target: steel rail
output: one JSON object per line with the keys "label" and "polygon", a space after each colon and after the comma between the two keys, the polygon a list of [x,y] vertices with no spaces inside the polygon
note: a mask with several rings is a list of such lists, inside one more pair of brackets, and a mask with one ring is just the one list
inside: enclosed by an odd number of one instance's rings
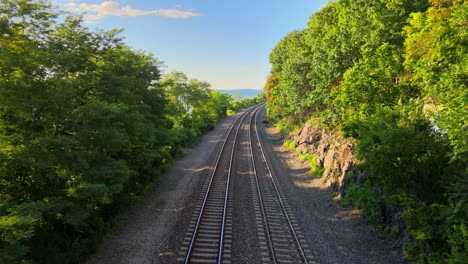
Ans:
{"label": "steel rail", "polygon": [[257,124],[258,114],[259,111],[256,111],[254,120],[256,136],[258,140],[261,153],[267,169],[269,178],[272,180],[273,186],[279,202],[281,206],[283,213],[286,218],[292,234],[295,240],[297,246],[300,252],[301,256],[304,261],[304,263],[308,263],[308,261],[303,250],[300,242],[297,236],[296,231],[291,221],[281,197],[276,182],[274,178],[267,159],[266,158],[264,150],[258,132],[258,128]]}
{"label": "steel rail", "polygon": [[228,198],[229,188],[231,175],[232,173],[232,167],[234,156],[234,152],[236,148],[236,144],[238,133],[239,135],[240,128],[242,125],[242,123],[247,115],[251,113],[256,111],[260,107],[254,108],[255,106],[245,112],[247,113],[243,116],[241,121],[240,121],[235,134],[230,159],[228,171],[228,177],[226,185],[226,191],[224,201],[223,215],[220,236],[220,241],[218,251],[218,263],[221,263],[222,257],[222,251],[224,236],[225,223],[226,217]]}
{"label": "steel rail", "polygon": [[[221,157],[224,150],[229,137],[231,135],[232,131],[237,124],[238,126],[234,140],[233,145],[233,150],[234,150],[238,132],[241,125],[246,116],[255,108],[251,107],[244,112],[241,116],[236,119],[234,123],[230,128],[225,138],[222,146],[218,154],[210,180],[197,220],[188,248],[184,263],[187,264],[190,262],[190,258],[193,251],[194,244],[200,225],[207,202],[214,178],[215,174],[216,174]],[[220,244],[218,250],[218,263],[221,263],[222,253],[222,242],[224,238],[224,228],[226,217],[227,201],[229,186],[229,182],[231,171],[233,151],[231,153],[231,158],[229,168],[229,173],[227,183],[227,188],[224,205],[223,212],[223,217],[221,227],[220,240]]]}
{"label": "steel rail", "polygon": [[252,121],[256,115],[255,114],[259,111],[260,107],[256,109],[255,110],[250,119],[249,126],[248,135],[248,139],[250,151],[250,155],[253,166],[253,171],[255,176],[255,180],[257,192],[263,220],[267,230],[266,235],[268,241],[269,247],[273,262],[275,264],[277,263],[275,253],[273,246],[273,243],[270,234],[270,229],[265,209],[259,182],[258,179],[258,175],[257,173],[255,160],[253,154],[252,139],[251,135]]}

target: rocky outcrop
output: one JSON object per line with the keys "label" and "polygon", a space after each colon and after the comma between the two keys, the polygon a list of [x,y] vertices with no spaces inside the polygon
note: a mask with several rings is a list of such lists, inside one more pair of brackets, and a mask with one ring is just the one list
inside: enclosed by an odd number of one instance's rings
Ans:
{"label": "rocky outcrop", "polygon": [[343,196],[344,194],[344,190],[347,184],[346,174],[350,172],[354,173],[354,157],[355,143],[349,139],[345,139],[341,136],[320,128],[316,128],[308,122],[296,135],[293,135],[293,139],[296,147],[296,150],[302,153],[312,153],[316,155],[316,165],[324,169],[322,176],[324,183],[328,184],[332,187],[332,191],[339,193]]}
{"label": "rocky outcrop", "polygon": [[[344,197],[345,191],[350,182],[353,181],[358,185],[362,185],[365,180],[365,174],[357,170],[354,155],[356,144],[350,139],[346,139],[337,133],[332,132],[321,128],[317,128],[310,124],[306,124],[297,134],[290,135],[295,144],[296,151],[305,154],[310,153],[316,155],[316,165],[324,169],[322,177],[324,184],[331,187],[332,192],[338,193],[340,197]],[[382,219],[387,225],[391,233],[397,233],[396,242],[400,247],[411,239],[406,231],[401,217],[400,210],[382,199]]]}

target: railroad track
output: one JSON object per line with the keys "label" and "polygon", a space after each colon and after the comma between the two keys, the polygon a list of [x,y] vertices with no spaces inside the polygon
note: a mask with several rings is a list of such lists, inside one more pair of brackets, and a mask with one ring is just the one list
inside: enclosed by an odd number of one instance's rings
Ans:
{"label": "railroad track", "polygon": [[208,185],[202,190],[204,195],[198,202],[187,233],[179,253],[178,261],[186,263],[230,263],[231,254],[232,232],[232,193],[230,192],[231,178],[237,139],[242,124],[247,115],[253,112],[258,106],[249,109],[236,119],[234,123],[230,128],[219,153]]}
{"label": "railroad track", "polygon": [[[251,177],[252,194],[254,199],[254,206],[257,228],[257,234],[260,241],[261,257],[263,263],[316,263],[312,253],[307,244],[297,221],[293,214],[289,205],[276,182],[275,177],[267,159],[258,132],[258,127],[257,123],[259,110],[261,108],[256,108],[250,119],[248,137],[251,161],[253,165],[253,170],[254,177]],[[252,131],[256,132],[253,138]]]}

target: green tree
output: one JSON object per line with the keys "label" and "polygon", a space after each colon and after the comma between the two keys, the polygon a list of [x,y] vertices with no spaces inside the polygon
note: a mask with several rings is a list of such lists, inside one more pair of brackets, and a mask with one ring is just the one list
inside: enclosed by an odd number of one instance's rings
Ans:
{"label": "green tree", "polygon": [[409,26],[404,29],[407,37],[405,44],[406,51],[405,56],[405,65],[409,72],[410,83],[420,88],[428,106],[428,110],[442,131],[446,131],[454,151],[454,159],[467,159],[468,141],[466,134],[468,127],[467,115],[468,93],[466,80],[468,79],[468,39],[466,31],[466,22],[468,18],[468,4],[463,1],[430,1],[434,5],[426,13],[412,13]]}
{"label": "green tree", "polygon": [[194,79],[189,79],[184,73],[178,72],[173,72],[165,75],[161,83],[164,90],[169,101],[167,108],[170,114],[170,118],[174,124],[173,128],[175,139],[180,145],[185,146],[192,144],[195,139],[204,132],[215,127],[216,123],[226,116],[227,110],[231,105],[232,101],[230,96],[210,89],[210,84],[206,82]]}
{"label": "green tree", "polygon": [[304,109],[303,98],[310,89],[307,74],[309,72],[310,64],[308,61],[308,50],[304,42],[304,31],[293,31],[280,41],[270,54],[270,61],[272,65],[271,74],[276,77],[277,82],[275,86],[270,89],[269,93],[280,99],[275,101],[281,111],[277,111],[283,116],[293,116],[300,120],[302,115],[305,113]]}

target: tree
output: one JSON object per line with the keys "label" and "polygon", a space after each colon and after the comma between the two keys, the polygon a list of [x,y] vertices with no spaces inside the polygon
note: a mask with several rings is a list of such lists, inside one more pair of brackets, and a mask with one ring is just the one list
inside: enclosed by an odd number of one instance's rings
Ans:
{"label": "tree", "polygon": [[[303,109],[307,106],[302,103],[305,96],[310,89],[307,74],[310,69],[310,64],[308,61],[308,50],[304,42],[304,31],[293,31],[280,41],[273,50],[270,55],[270,62],[272,65],[271,74],[275,79],[275,85],[268,87],[271,89],[268,92],[270,100],[273,99],[277,108],[282,110],[276,112],[280,116],[293,116],[300,120],[306,111]],[[273,107],[273,103],[269,103],[269,107]]]}
{"label": "tree", "polygon": [[468,5],[463,1],[446,1],[430,1],[434,5],[426,13],[412,13],[409,26],[405,28],[406,39],[405,44],[405,65],[408,71],[411,84],[417,86],[421,91],[430,109],[430,116],[435,119],[436,123],[442,131],[446,132],[448,136],[454,151],[454,159],[467,159],[468,141],[466,134],[468,127],[467,117],[468,113],[467,105],[468,99],[467,79],[468,59],[468,38],[466,34],[466,22],[468,18]]}
{"label": "tree", "polygon": [[171,114],[171,119],[174,124],[174,130],[175,140],[183,146],[187,146],[194,142],[192,141],[202,133],[214,127],[216,123],[226,116],[226,113],[231,103],[231,99],[228,95],[217,92],[210,89],[210,85],[206,82],[195,79],[189,79],[184,73],[178,72],[173,72],[165,75],[161,84],[164,89],[169,100],[168,110]]}

